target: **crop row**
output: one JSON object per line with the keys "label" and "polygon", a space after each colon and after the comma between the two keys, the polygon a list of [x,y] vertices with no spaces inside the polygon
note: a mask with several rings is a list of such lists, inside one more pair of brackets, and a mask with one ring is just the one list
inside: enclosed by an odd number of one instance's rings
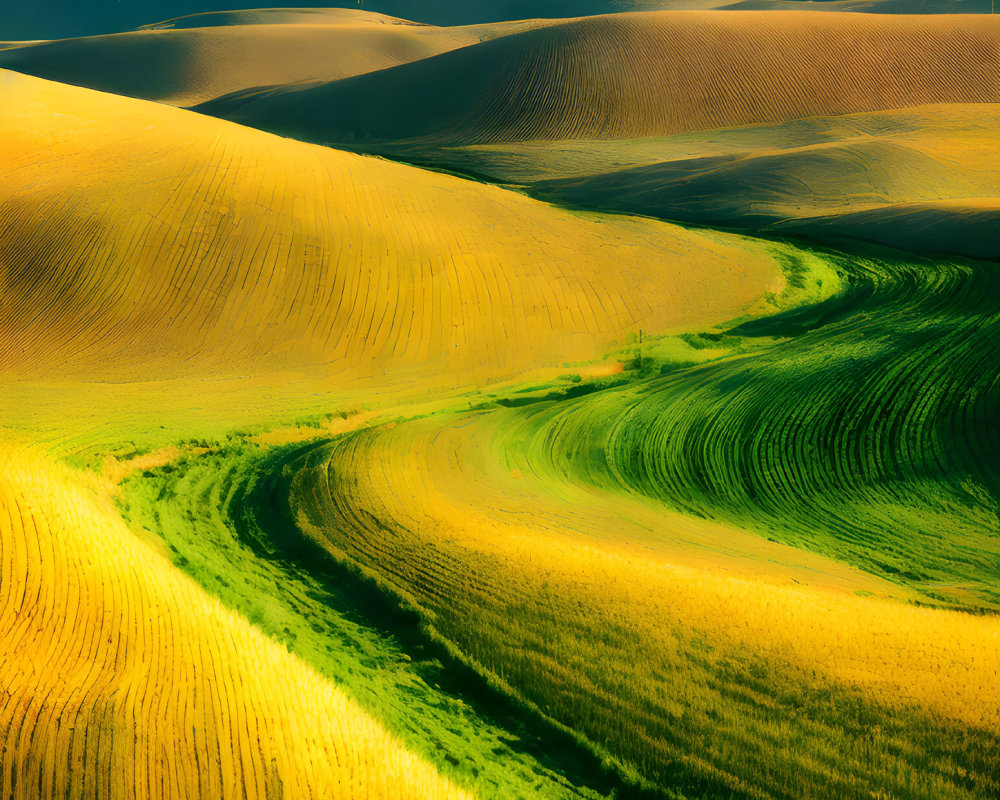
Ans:
{"label": "crop row", "polygon": [[[529,451],[554,462],[554,469],[606,486],[614,485],[652,496],[685,513],[731,522],[764,535],[821,552],[922,590],[927,596],[963,605],[996,606],[1000,548],[997,497],[1000,490],[1000,432],[995,423],[1000,407],[1000,355],[993,345],[1000,320],[1000,274],[992,264],[916,262],[899,266],[858,258],[846,263],[857,291],[867,292],[851,313],[748,360],[732,359],[656,378],[558,410],[533,433]],[[778,333],[789,320],[779,317],[737,329],[754,337]]]}
{"label": "crop row", "polygon": [[463,797],[467,796],[412,754],[339,690],[177,573],[160,553],[138,541],[93,491],[78,484],[69,472],[4,445],[0,497],[0,640],[3,644],[3,668],[0,672],[0,796],[17,800],[34,798],[279,797]]}
{"label": "crop row", "polygon": [[344,436],[303,458],[290,496],[304,532],[421,611],[427,628],[540,713],[571,729],[638,783],[715,796],[798,798],[828,791],[837,796],[988,797],[997,792],[1000,650],[996,617],[909,606],[905,601],[941,597],[954,606],[993,606],[995,586],[995,376],[995,266],[832,257],[851,282],[847,295],[736,328],[731,337],[776,339],[772,347],[563,401],[545,401],[465,415],[444,415]]}
{"label": "crop row", "polygon": [[389,69],[317,86],[293,86],[263,95],[205,104],[199,110],[307,141],[379,149],[405,143],[437,146],[563,139],[636,139],[677,133],[942,103],[997,102],[998,24],[986,18],[876,15],[746,12],[735,14],[691,11],[591,17],[538,28]]}

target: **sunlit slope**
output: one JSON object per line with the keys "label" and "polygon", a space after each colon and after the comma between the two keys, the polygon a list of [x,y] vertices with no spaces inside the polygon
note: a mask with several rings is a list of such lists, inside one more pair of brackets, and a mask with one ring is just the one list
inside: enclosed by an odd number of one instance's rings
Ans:
{"label": "sunlit slope", "polygon": [[233,609],[248,616],[259,630],[273,638],[348,693],[414,751],[433,763],[439,770],[478,798],[543,798],[547,800],[599,800],[619,783],[572,737],[541,720],[501,692],[487,687],[485,681],[418,629],[411,609],[402,610],[349,568],[332,563],[315,545],[304,547],[283,532],[284,497],[274,492],[268,470],[274,451],[259,445],[279,437],[247,437],[235,434],[218,451],[184,455],[160,469],[145,456],[123,467],[140,465],[121,488],[118,507],[133,529],[164,544],[173,563]]}
{"label": "sunlit slope", "polygon": [[4,294],[0,362],[8,375],[148,379],[223,371],[311,369],[387,379],[399,368],[424,368],[428,386],[460,369],[467,378],[500,376],[518,368],[595,357],[611,341],[638,326],[651,331],[735,315],[783,282],[778,263],[764,245],[736,237],[697,233],[646,220],[590,217],[565,212],[503,190],[386,162],[295,143],[181,110],[52,83],[3,72],[0,167],[5,177],[0,193],[0,281]]}
{"label": "sunlit slope", "polygon": [[[886,592],[871,579],[764,542],[744,550],[746,534],[702,521],[684,520],[641,504],[526,470],[522,459],[489,463],[490,445],[503,439],[512,414],[494,420],[459,417],[417,422],[340,441],[308,465],[292,501],[305,511],[305,529],[338,557],[359,565],[422,611],[431,627],[549,716],[578,732],[625,771],[654,785],[714,797],[809,797],[822,788],[850,797],[852,785],[912,798],[987,797],[997,788],[995,754],[1000,705],[995,688],[998,626],[993,618],[917,609],[893,601],[856,597],[841,589]],[[857,736],[858,725],[880,728],[875,736]],[[840,591],[815,587],[833,581]]]}
{"label": "sunlit slope", "polygon": [[268,798],[289,796],[323,798],[466,797],[414,756],[337,689],[208,596],[126,528],[108,505],[67,470],[0,444],[4,468],[0,477],[0,632],[5,649],[0,678],[0,793],[5,798]]}
{"label": "sunlit slope", "polygon": [[336,24],[237,24],[203,28],[159,29],[48,42],[0,52],[0,66],[36,76],[109,92],[186,106],[244,89],[269,85],[334,80],[414,61],[481,41],[474,32],[403,24],[386,24],[351,18]]}
{"label": "sunlit slope", "polygon": [[784,121],[818,115],[842,114],[932,103],[1000,101],[1000,21],[978,16],[914,17],[796,12],[652,12],[594,17],[530,31],[381,72],[308,88],[276,88],[270,92],[225,97],[199,107],[202,111],[297,138],[364,147],[413,139],[438,145],[543,139],[654,137],[692,130]]}

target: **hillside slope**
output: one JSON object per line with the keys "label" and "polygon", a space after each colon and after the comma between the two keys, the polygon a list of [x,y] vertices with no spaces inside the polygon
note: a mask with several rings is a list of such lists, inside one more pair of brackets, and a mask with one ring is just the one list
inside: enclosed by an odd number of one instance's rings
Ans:
{"label": "hillside slope", "polygon": [[442,145],[546,139],[659,137],[685,131],[787,121],[811,116],[842,114],[933,103],[997,102],[1000,98],[1000,21],[976,16],[914,17],[796,12],[652,12],[595,17],[533,30],[365,76],[310,87],[239,93],[197,107],[200,111],[300,139],[376,149],[386,143],[417,140]]}
{"label": "hillside slope", "polygon": [[3,183],[0,193],[0,281],[6,301],[0,325],[0,365],[9,375],[139,379],[225,372],[231,376],[280,369],[318,370],[327,375],[379,376],[436,365],[427,380],[500,376],[528,366],[591,358],[637,325],[652,330],[733,317],[784,281],[778,261],[763,244],[727,235],[694,232],[644,219],[582,217],[503,190],[401,165],[291,142],[185,111],[7,73],[0,73],[5,114],[0,124]]}
{"label": "hillside slope", "polygon": [[[677,787],[685,796],[783,799],[872,796],[967,800],[997,796],[1000,704],[995,677],[1000,661],[998,491],[997,429],[997,264],[939,260],[886,261],[857,249],[839,259],[850,288],[827,301],[716,333],[642,342],[639,362],[621,382],[500,400],[490,409],[369,428],[293,454],[275,472],[298,474],[288,490],[303,532],[343,559],[377,573],[387,587],[415,603],[440,632],[541,707],[659,786]],[[923,604],[979,610],[976,614],[914,606],[913,590]],[[886,600],[874,576],[899,585]]]}
{"label": "hillside slope", "polygon": [[109,504],[64,467],[52,465],[34,454],[0,444],[4,468],[0,477],[0,633],[6,649],[0,675],[0,795],[11,800],[54,798],[240,797],[269,800],[293,787],[297,798],[468,798],[412,754],[339,690],[209,596],[126,528]]}
{"label": "hillside slope", "polygon": [[[433,155],[436,162],[528,186],[535,196],[580,207],[622,211],[704,224],[758,228],[774,225],[780,230],[871,239],[903,249],[927,249],[992,259],[1000,255],[992,216],[984,213],[992,198],[1000,198],[1000,144],[995,132],[1000,124],[1000,104],[966,104],[925,107],[839,117],[823,117],[775,126],[717,131],[700,141],[689,135],[639,142],[556,142],[547,146],[515,144],[443,150]],[[926,211],[934,207],[937,221],[930,226]]]}

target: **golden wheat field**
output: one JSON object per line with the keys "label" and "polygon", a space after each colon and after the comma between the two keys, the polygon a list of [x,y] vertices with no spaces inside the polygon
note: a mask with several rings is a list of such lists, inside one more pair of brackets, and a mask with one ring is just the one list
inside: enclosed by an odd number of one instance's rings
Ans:
{"label": "golden wheat field", "polygon": [[690,0],[417,0],[253,9],[165,0],[145,4],[41,2],[0,12],[0,800],[243,800],[459,798],[490,800],[995,800],[1000,789],[1000,22],[974,0]]}

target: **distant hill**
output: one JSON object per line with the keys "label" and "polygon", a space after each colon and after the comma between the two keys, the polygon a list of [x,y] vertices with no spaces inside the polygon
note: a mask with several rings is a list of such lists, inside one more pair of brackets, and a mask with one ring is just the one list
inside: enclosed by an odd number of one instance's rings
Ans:
{"label": "distant hill", "polygon": [[551,139],[620,139],[664,136],[685,131],[781,122],[813,116],[875,111],[924,104],[1000,101],[1000,18],[756,12],[732,13],[698,11],[609,15],[548,26],[372,74],[308,87],[278,87],[235,94],[199,107],[201,111],[281,134],[323,144],[378,149],[388,143],[417,141],[438,146]]}
{"label": "distant hill", "polygon": [[139,29],[184,29],[241,25],[315,25],[359,23],[398,25],[415,25],[424,24],[363,9],[360,5],[356,8],[325,7],[321,8],[259,8],[211,11],[177,17],[141,25]]}
{"label": "distant hill", "polygon": [[[36,0],[28,3],[6,4],[0,15],[0,37],[7,40],[65,38],[127,31],[159,21],[208,12],[230,12],[239,8],[238,3],[212,0],[92,0],[84,4],[72,0]],[[436,25],[457,25],[538,17],[566,17],[614,12],[646,7],[662,7],[663,3],[652,3],[641,0],[359,0],[329,0],[314,2],[300,0],[285,7],[271,2],[265,5],[301,10],[318,8],[341,7],[376,12]]]}
{"label": "distant hill", "polygon": [[151,24],[136,31],[38,42],[0,42],[0,67],[34,76],[131,97],[185,106],[201,103],[235,92],[267,86],[289,86],[330,81],[391,67],[549,24],[554,20],[527,20],[442,28],[357,9],[322,9],[270,9],[200,14]]}
{"label": "distant hill", "polygon": [[[410,2],[386,6],[388,10],[414,14],[409,20],[361,8],[277,8],[213,11],[155,21],[145,18],[138,30],[34,42],[0,41],[0,67],[88,88],[184,106],[208,102],[229,94],[272,88],[277,92],[307,83],[330,82],[417,61],[460,48],[539,27],[559,24],[597,11],[657,8],[711,10],[747,8],[820,11],[857,10],[898,11],[912,0],[737,0],[660,0],[598,3],[586,1],[532,4],[500,3],[463,6],[453,12],[426,15],[427,9],[444,9],[447,4]],[[678,43],[656,43],[644,32],[628,47],[655,47],[666,57],[679,57]],[[643,54],[610,52],[609,58],[624,68],[642,68]],[[923,11],[983,0],[913,0]],[[475,58],[466,67],[481,72],[487,80],[503,79],[488,62],[478,63]],[[577,70],[596,68],[576,63],[579,59],[564,51],[559,54]],[[557,19],[482,21],[544,14]],[[708,39],[697,46],[726,49],[726,44]],[[598,75],[593,82],[598,92],[608,76]],[[614,39],[602,43],[596,30],[597,44],[615,49]],[[645,79],[640,73],[634,81],[639,87]],[[544,47],[560,46],[558,42],[546,41]],[[747,41],[753,42],[753,31],[747,31]],[[622,31],[619,35],[636,36],[635,32]]]}
{"label": "distant hill", "polygon": [[329,81],[402,64],[481,41],[479,31],[460,28],[448,29],[419,25],[367,12],[334,10],[321,13],[210,14],[202,16],[216,24],[205,28],[170,22],[139,31],[53,41],[0,50],[0,66],[35,76],[137,98],[167,102],[174,105],[191,105],[246,88],[277,84],[294,85],[303,81]]}
{"label": "distant hill", "polygon": [[[83,4],[72,0],[34,0],[26,3],[8,4],[0,14],[0,37],[9,40],[66,38],[126,31],[162,20],[215,11],[232,12],[234,3],[210,0],[91,0]],[[731,5],[731,0],[598,0],[371,0],[310,2],[299,0],[287,8],[342,7],[376,12],[436,25],[458,25],[539,17],[558,18],[638,10],[707,8]],[[822,0],[816,3],[805,0],[775,0],[783,6],[839,6],[839,10],[880,11],[891,13],[990,13],[990,0]],[[739,7],[758,8],[771,0],[746,0]]]}
{"label": "distant hill", "polygon": [[639,143],[567,142],[520,146],[472,147],[458,154],[449,150],[447,164],[527,185],[536,196],[574,206],[642,214],[695,223],[808,234],[813,236],[869,239],[902,249],[939,251],[984,258],[1000,258],[1000,238],[996,234],[1000,211],[1000,104],[969,104],[921,107],[868,114],[816,118],[775,126],[714,131],[700,143],[688,135]]}

